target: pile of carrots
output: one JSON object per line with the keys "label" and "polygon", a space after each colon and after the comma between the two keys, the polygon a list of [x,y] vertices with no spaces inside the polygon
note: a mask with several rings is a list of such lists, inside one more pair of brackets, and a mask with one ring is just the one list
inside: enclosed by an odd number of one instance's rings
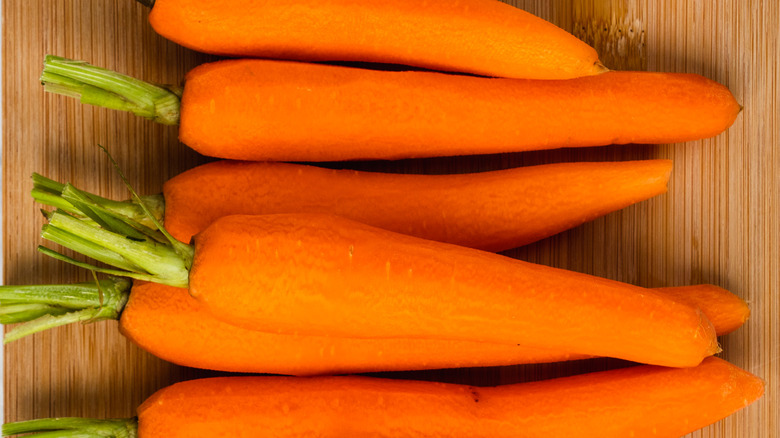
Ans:
{"label": "pile of carrots", "polygon": [[[180,140],[203,154],[225,159],[193,169],[168,181],[161,195],[109,200],[35,174],[32,195],[51,208],[41,236],[101,263],[85,262],[42,246],[44,254],[112,277],[91,284],[0,287],[0,323],[23,323],[7,333],[6,342],[56,326],[81,321],[119,318],[121,332],[147,351],[177,364],[224,371],[283,374],[299,377],[233,377],[185,382],[161,390],[139,407],[137,420],[43,419],[3,425],[3,434],[36,433],[46,436],[254,436],[259,429],[273,436],[481,436],[566,437],[681,436],[727,416],[760,398],[764,390],[761,379],[711,355],[721,351],[716,338],[739,328],[749,318],[748,306],[737,296],[710,284],[651,289],[519,261],[493,252],[528,244],[666,191],[672,163],[665,161],[554,164],[465,175],[399,175],[327,169],[283,162],[414,158],[630,143],[679,142],[715,136],[733,124],[740,107],[726,87],[696,75],[606,71],[593,50],[556,26],[494,0],[468,0],[456,2],[308,0],[235,1],[230,5],[202,0],[151,0],[150,23],[160,34],[196,50],[244,58],[220,61],[191,70],[183,88],[151,84],[78,61],[48,56],[41,79],[47,90],[179,127]],[[629,368],[532,383],[487,388],[361,377],[326,377],[333,374],[556,362],[598,356],[616,357],[644,364]],[[401,71],[317,64],[310,61],[349,61],[401,64],[429,70]]]}

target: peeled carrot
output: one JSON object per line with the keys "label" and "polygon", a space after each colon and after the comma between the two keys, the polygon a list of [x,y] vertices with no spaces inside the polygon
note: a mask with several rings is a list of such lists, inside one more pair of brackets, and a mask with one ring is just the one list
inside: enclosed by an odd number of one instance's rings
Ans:
{"label": "peeled carrot", "polygon": [[[119,331],[137,345],[162,359],[184,366],[225,371],[302,375],[331,374],[508,365],[567,361],[589,357],[558,350],[530,348],[521,345],[433,339],[376,339],[294,335],[248,330],[217,320],[183,289],[152,283],[131,284],[121,279],[107,279],[98,284],[19,286],[0,286],[0,323],[32,321],[10,330],[5,337],[6,343],[58,325],[104,319],[119,319]],[[717,315],[713,323],[716,333],[721,335],[745,322],[749,311],[743,300],[723,289],[709,285],[654,289],[663,295],[684,297],[689,306],[699,308],[706,316]],[[26,313],[40,309],[39,313]]]}
{"label": "peeled carrot", "polygon": [[[390,230],[429,239],[492,251],[499,251],[527,244],[576,226],[600,216],[665,192],[672,164],[667,159],[623,162],[554,164],[459,175],[409,175],[325,169],[316,167],[282,163],[242,162],[221,161],[207,164],[180,174],[165,183],[162,198],[146,198],[156,201],[154,215],[162,218],[166,229],[178,240],[185,242],[219,217],[235,214],[308,213],[331,213]],[[46,205],[53,195],[57,200],[64,185],[35,174],[33,196]],[[129,202],[120,206],[129,210],[138,208]],[[108,200],[109,207],[118,208],[117,203]]]}
{"label": "peeled carrot", "polygon": [[310,213],[330,213],[396,232],[491,251],[499,251],[531,243],[666,191],[672,163],[666,160],[628,162],[555,164],[460,175],[404,175],[329,169],[278,163],[216,162],[193,169],[169,180],[164,186],[166,228],[178,239],[185,242],[218,218],[233,214]]}
{"label": "peeled carrot", "polygon": [[[170,362],[193,367],[234,371],[300,375],[357,373],[370,372],[489,366],[555,362],[580,359],[588,357],[561,351],[491,343],[427,339],[369,339],[308,336],[267,333],[243,329],[214,319],[183,289],[151,283],[134,287],[122,316],[120,327],[123,334],[147,351]],[[684,295],[693,300],[706,316],[714,313],[726,316],[733,322],[723,326],[730,328],[746,318],[747,307],[742,300],[725,290],[709,285],[669,288],[665,293]],[[714,325],[717,335],[724,334],[720,326]],[[260,358],[256,351],[264,351]]]}
{"label": "peeled carrot", "polygon": [[61,212],[54,212],[42,233],[43,237],[118,268],[114,270],[90,266],[45,249],[50,255],[102,272],[186,288],[218,319],[252,330],[303,335],[366,338],[422,338],[518,344],[533,348],[547,348],[579,354],[609,356],[649,363],[691,367],[718,350],[713,327],[702,313],[644,288],[524,262],[499,255],[399,234],[329,215],[284,214],[259,216],[230,216],[218,220],[196,236],[191,247],[171,238],[165,245],[153,231],[137,237],[143,230],[124,218],[118,226],[86,196],[69,186],[62,193],[76,200],[78,209],[108,229],[100,228]]}
{"label": "peeled carrot", "polygon": [[412,0],[373,0],[357,2],[346,0],[313,1],[309,0],[275,0],[269,1],[235,0],[228,4],[204,0],[155,0],[148,20],[157,33],[181,45],[201,52],[238,57],[254,57],[311,61],[358,61],[401,64],[439,70],[473,73],[489,76],[544,79],[563,79],[605,72],[594,49],[562,29],[529,13],[496,0],[474,0],[421,2]]}
{"label": "peeled carrot", "polygon": [[3,435],[50,430],[82,430],[88,425],[94,430],[106,430],[99,436],[120,437],[115,431],[137,430],[138,437],[241,437],[262,435],[280,437],[318,436],[327,437],[537,437],[621,438],[626,437],[678,437],[713,423],[749,405],[763,395],[764,383],[757,377],[714,356],[695,368],[679,369],[648,366],[639,366],[537,382],[488,387],[357,377],[228,377],[194,380],[178,383],[156,392],[139,407],[137,420],[102,420],[48,419],[6,424],[3,428]]}
{"label": "peeled carrot", "polygon": [[178,91],[170,91],[79,62],[48,56],[41,79],[48,91],[80,97],[84,102],[125,110],[168,124],[180,123],[179,137],[183,142],[204,155],[241,160],[302,161],[326,161],[356,159],[388,159],[477,154],[630,143],[675,143],[718,135],[734,122],[740,108],[726,87],[698,75],[637,72],[611,72],[595,76],[559,81],[483,78],[427,72],[393,72],[290,62],[255,60],[230,60],[201,65],[188,73],[179,106]]}
{"label": "peeled carrot", "polygon": [[[665,294],[678,301],[692,306],[701,308],[716,329],[718,336],[724,335],[732,332],[743,325],[750,315],[750,309],[742,300],[734,301],[735,295],[721,288],[710,285],[696,285],[698,286],[657,288],[655,291]],[[711,303],[711,307],[704,303]]]}
{"label": "peeled carrot", "polygon": [[267,216],[231,216],[222,218],[194,237],[194,256],[188,282],[190,293],[218,318],[251,329],[319,335],[386,338],[403,337],[424,337],[510,343],[676,366],[693,366],[718,349],[710,322],[702,315],[643,288],[525,262],[493,254],[392,233],[332,216],[296,215],[271,215]]}

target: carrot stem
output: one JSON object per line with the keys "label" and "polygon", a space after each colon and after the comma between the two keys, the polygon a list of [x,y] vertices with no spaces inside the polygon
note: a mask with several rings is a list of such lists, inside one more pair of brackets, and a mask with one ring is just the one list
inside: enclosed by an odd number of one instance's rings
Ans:
{"label": "carrot stem", "polygon": [[0,324],[13,324],[33,320],[48,314],[55,315],[64,313],[68,310],[42,304],[0,304]]}
{"label": "carrot stem", "polygon": [[136,438],[138,423],[136,418],[104,420],[81,418],[47,418],[3,424],[2,429],[3,436],[31,433],[30,437],[45,438],[73,437],[88,438]]}
{"label": "carrot stem", "polygon": [[118,278],[110,278],[98,282],[54,285],[14,286],[0,286],[0,322],[5,324],[25,322],[6,333],[3,343],[9,343],[28,335],[52,328],[77,322],[91,322],[109,319],[117,319],[128,300],[131,284],[129,280]]}
{"label": "carrot stem", "polygon": [[136,115],[167,125],[175,125],[179,123],[179,113],[181,88],[177,87],[157,85],[136,79],[129,76],[91,65],[85,62],[72,60],[47,54],[44,61],[44,68],[40,79],[46,91],[79,99],[83,103],[118,110],[131,112]]}
{"label": "carrot stem", "polygon": [[[44,238],[119,269],[119,271],[111,271],[89,266],[83,266],[97,271],[180,287],[187,287],[189,273],[187,267],[191,265],[192,254],[182,255],[169,243],[160,242],[152,239],[138,240],[123,234],[115,228],[100,228],[60,211],[55,211],[51,216],[48,224],[43,227],[41,234]],[[67,257],[62,255],[61,260],[82,266]],[[46,254],[51,255],[56,252],[49,250]],[[181,244],[189,249],[193,247]]]}
{"label": "carrot stem", "polygon": [[[57,208],[74,215],[81,216],[81,210],[75,207],[72,202],[74,198],[85,200],[97,210],[105,211],[143,225],[148,228],[155,228],[153,223],[138,204],[132,201],[116,201],[79,190],[71,185],[57,182],[37,173],[33,173],[32,177],[33,183],[32,197],[39,203]],[[157,220],[162,220],[164,214],[165,202],[162,194],[142,196],[141,199]],[[86,207],[81,204],[81,208]],[[67,200],[69,196],[71,201]]]}

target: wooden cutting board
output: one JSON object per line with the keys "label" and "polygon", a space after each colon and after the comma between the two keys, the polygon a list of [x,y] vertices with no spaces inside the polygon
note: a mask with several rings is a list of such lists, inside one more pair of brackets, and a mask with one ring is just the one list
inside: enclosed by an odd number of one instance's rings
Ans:
{"label": "wooden cutting board", "polygon": [[[780,437],[780,359],[780,289],[780,224],[778,114],[780,1],[738,1],[628,0],[622,1],[530,0],[509,2],[562,26],[596,47],[609,68],[699,73],[727,85],[745,108],[730,130],[716,138],[683,144],[614,147],[410,161],[349,164],[353,168],[418,173],[463,172],[560,161],[668,158],[675,162],[669,193],[525,248],[509,251],[507,255],[650,287],[710,283],[730,289],[748,301],[753,313],[749,322],[738,331],[721,339],[722,357],[766,379],[767,393],[759,402],[691,437]],[[159,83],[178,83],[188,69],[211,58],[182,49],[154,34],[146,21],[147,10],[132,0],[4,0],[3,5],[3,252],[5,284],[37,284],[88,280],[86,274],[36,253],[42,219],[30,196],[30,174],[35,171],[111,198],[122,199],[128,195],[96,144],[107,146],[140,193],[157,193],[166,179],[207,160],[178,143],[175,127],[163,127],[125,114],[83,106],[72,100],[44,94],[38,81],[43,55],[49,53],[80,59]],[[118,334],[115,321],[66,327],[26,338],[4,348],[5,417],[7,421],[57,416],[127,417],[152,392],[175,381],[216,374],[169,365],[141,351]],[[623,366],[621,362],[604,359],[551,365],[397,373],[392,376],[484,385],[518,382]]]}

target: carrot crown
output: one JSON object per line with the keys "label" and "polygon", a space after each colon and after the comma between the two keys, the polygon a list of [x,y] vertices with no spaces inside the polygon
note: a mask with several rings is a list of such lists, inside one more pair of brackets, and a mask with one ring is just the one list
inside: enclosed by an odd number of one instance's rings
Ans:
{"label": "carrot crown", "polygon": [[0,286],[0,323],[4,324],[25,323],[14,328],[5,334],[4,343],[9,343],[31,334],[55,327],[77,322],[87,323],[110,319],[117,319],[128,300],[131,283],[128,279],[111,278],[90,283],[55,285]]}
{"label": "carrot crown", "polygon": [[46,91],[79,99],[83,103],[118,110],[131,112],[139,116],[150,119],[162,124],[175,125],[179,124],[181,87],[157,85],[139,80],[126,75],[91,65],[82,61],[77,61],[51,55],[45,56],[43,72],[40,79]]}
{"label": "carrot crown", "polygon": [[148,281],[179,287],[187,287],[190,267],[192,263],[193,250],[191,246],[175,240],[166,232],[143,199],[134,194],[134,200],[123,203],[109,200],[80,190],[69,184],[62,184],[34,174],[33,198],[58,208],[52,212],[43,212],[49,221],[42,229],[42,237],[115,268],[108,269],[81,262],[45,247],[38,247],[41,252],[60,260],[98,272]]}
{"label": "carrot crown", "polygon": [[68,437],[99,438],[136,438],[138,425],[136,418],[103,420],[82,418],[50,418],[8,423],[2,426],[2,436],[32,433],[27,437],[44,437],[51,438]]}

